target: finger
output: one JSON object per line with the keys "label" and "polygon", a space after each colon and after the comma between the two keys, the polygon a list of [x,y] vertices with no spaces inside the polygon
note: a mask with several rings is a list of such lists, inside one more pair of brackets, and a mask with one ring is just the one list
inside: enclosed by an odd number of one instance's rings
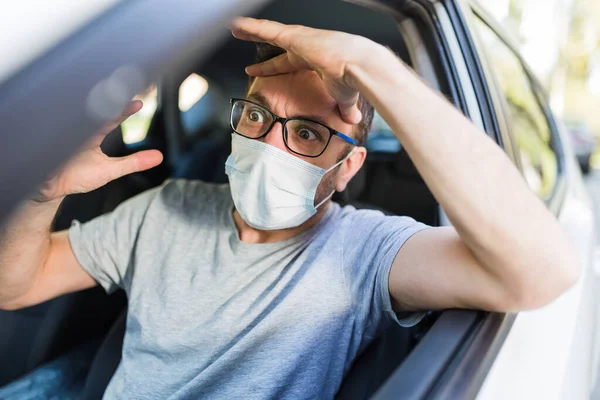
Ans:
{"label": "finger", "polygon": [[108,134],[102,133],[98,134],[94,134],[90,139],[85,145],[84,147],[89,148],[95,147],[99,147],[107,135]]}
{"label": "finger", "polygon": [[347,123],[355,125],[359,123],[362,119],[362,114],[358,107],[356,103],[352,105],[348,105],[338,104],[338,108],[341,116],[343,120]]}
{"label": "finger", "polygon": [[246,41],[257,42],[265,42],[267,41],[257,36],[254,36],[246,34],[241,32],[237,32],[232,30],[232,33],[235,38],[238,39]]}
{"label": "finger", "polygon": [[160,164],[163,160],[163,156],[161,152],[157,150],[144,150],[146,151],[141,151],[128,156],[116,158],[111,158],[111,162],[110,170],[108,174],[110,180],[114,180],[129,174],[150,169]]}
{"label": "finger", "polygon": [[108,134],[128,118],[142,109],[144,103],[140,100],[132,100],[123,110],[118,117],[111,121],[103,127],[102,131],[104,134]]}
{"label": "finger", "polygon": [[290,61],[287,52],[264,62],[248,66],[245,70],[248,75],[255,77],[260,77],[284,74],[293,72],[304,68],[294,66]]}
{"label": "finger", "polygon": [[144,103],[140,100],[132,100],[123,110],[118,117],[104,125],[101,131],[107,134],[113,130],[128,118],[142,109]]}
{"label": "finger", "polygon": [[362,114],[358,107],[359,93],[354,89],[342,86],[331,81],[327,80],[326,85],[328,91],[336,101],[340,115],[344,121],[350,124],[359,124],[362,118]]}
{"label": "finger", "polygon": [[284,35],[285,31],[290,29],[292,27],[274,21],[244,17],[237,17],[232,23],[232,33],[234,37],[242,40],[258,42],[266,42],[281,47],[288,50],[290,46],[290,40],[288,35]]}
{"label": "finger", "polygon": [[143,106],[143,102],[139,100],[133,100],[124,108],[117,118],[103,125],[97,132],[93,134],[92,138],[87,142],[85,147],[98,147],[102,142],[107,135],[115,129],[128,118],[132,115],[138,112]]}

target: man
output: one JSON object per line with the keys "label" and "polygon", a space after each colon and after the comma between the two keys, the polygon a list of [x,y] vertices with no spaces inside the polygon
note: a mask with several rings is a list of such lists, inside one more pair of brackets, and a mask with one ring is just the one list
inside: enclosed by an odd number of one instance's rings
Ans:
{"label": "man", "polygon": [[[125,174],[153,167],[162,161],[157,151],[142,152],[122,159],[108,159],[99,149],[100,137],[74,158],[43,187],[35,201],[26,202],[3,233],[0,251],[0,304],[7,309],[21,308],[66,293],[100,284],[108,291],[124,287],[130,301],[122,361],[106,392],[106,398],[332,398],[354,358],[387,323],[416,324],[423,310],[459,307],[501,311],[514,311],[539,307],[551,301],[578,280],[579,259],[555,219],[529,189],[504,152],[441,97],[428,88],[387,49],[363,37],[241,17],[233,22],[233,35],[239,39],[267,43],[285,50],[281,54],[245,69],[253,79],[245,99],[232,99],[232,153],[225,166],[231,185],[223,186],[172,180],[125,203],[115,211],[83,225],[76,222],[68,232],[48,233],[52,219],[64,195],[91,190]],[[406,217],[387,217],[378,212],[342,208],[328,200],[333,192],[343,190],[362,165],[367,151],[361,145],[372,116],[371,103],[394,131],[455,227],[429,228]],[[140,109],[140,103],[133,103],[121,119]]]}

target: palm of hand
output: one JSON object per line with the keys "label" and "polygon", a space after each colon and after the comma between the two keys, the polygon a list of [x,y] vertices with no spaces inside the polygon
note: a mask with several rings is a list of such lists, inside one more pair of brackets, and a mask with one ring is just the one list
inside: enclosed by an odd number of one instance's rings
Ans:
{"label": "palm of hand", "polygon": [[49,201],[76,193],[85,193],[96,189],[116,179],[128,174],[148,169],[160,164],[163,155],[157,150],[146,150],[124,157],[109,157],[103,153],[100,147],[104,137],[130,116],[141,109],[142,105],[140,101],[131,103],[117,119],[103,126],[85,146],[47,180],[43,183],[34,199],[41,202]]}

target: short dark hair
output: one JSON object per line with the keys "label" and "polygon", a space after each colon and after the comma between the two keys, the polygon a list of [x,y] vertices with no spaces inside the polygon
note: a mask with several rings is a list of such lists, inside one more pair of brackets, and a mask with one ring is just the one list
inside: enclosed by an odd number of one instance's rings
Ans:
{"label": "short dark hair", "polygon": [[[372,124],[374,113],[374,108],[362,94],[359,94],[358,107],[362,114],[362,121],[357,125],[355,139],[358,145],[364,145]],[[255,62],[258,63],[264,62],[285,53],[287,51],[282,48],[265,43],[258,43],[256,46],[256,58]],[[250,76],[247,90],[249,90],[255,78]]]}

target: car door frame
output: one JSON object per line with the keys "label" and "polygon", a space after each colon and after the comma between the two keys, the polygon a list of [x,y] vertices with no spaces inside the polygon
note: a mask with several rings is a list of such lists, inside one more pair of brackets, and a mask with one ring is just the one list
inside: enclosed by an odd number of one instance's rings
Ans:
{"label": "car door frame", "polygon": [[[587,335],[589,321],[594,320],[591,296],[594,280],[592,258],[594,235],[592,208],[581,180],[581,175],[572,158],[562,125],[551,110],[547,93],[518,50],[513,40],[487,12],[476,1],[469,1],[465,12],[473,15],[469,19],[479,18],[507,47],[518,60],[531,86],[532,91],[545,118],[551,134],[551,147],[557,158],[557,179],[552,194],[542,199],[551,213],[556,217],[566,233],[576,238],[575,242],[583,261],[582,277],[576,285],[551,304],[538,310],[522,313],[497,360],[494,370],[486,379],[477,398],[484,399],[495,399],[515,396],[514,392],[502,391],[499,387],[508,387],[499,382],[515,382],[515,377],[506,371],[510,369],[515,370],[507,361],[512,353],[513,366],[516,348],[523,347],[527,341],[522,332],[532,332],[542,326],[552,330],[544,334],[539,330],[534,333],[540,338],[537,342],[546,342],[544,346],[539,344],[536,356],[533,352],[521,354],[529,359],[546,359],[545,363],[538,362],[536,372],[531,374],[526,382],[537,382],[538,387],[545,381],[550,381],[544,387],[553,387],[544,394],[538,390],[536,394],[543,397],[559,391],[562,398],[587,398],[588,394],[581,394],[591,388],[585,369],[591,369],[592,358],[585,355],[593,346],[593,339]],[[517,155],[516,140],[508,122],[506,112],[501,110],[502,118],[506,119],[507,137],[512,143]],[[486,76],[492,77],[484,50],[479,45]],[[495,79],[488,79],[490,87],[502,98],[502,93]],[[551,346],[547,338],[556,338],[551,355],[544,356],[544,350]],[[528,383],[520,385],[523,391],[531,390],[534,384]],[[523,172],[519,157],[514,157],[515,165]],[[559,324],[550,322],[560,315],[564,320]],[[570,343],[577,336],[577,342],[587,344],[579,345]],[[495,107],[505,109],[505,103]],[[569,353],[561,358],[556,354]],[[473,26],[472,31],[478,35]],[[528,352],[532,346],[527,346]]]}
{"label": "car door frame", "polygon": [[[447,310],[442,313],[434,324],[405,360],[374,395],[373,399],[395,399],[401,392],[403,399],[443,398],[474,398],[514,321],[515,314],[492,313],[468,310]],[[416,0],[403,3],[399,8],[396,3],[394,10],[404,18],[420,18],[422,25],[427,27],[431,46],[430,50],[439,53],[431,56],[443,58],[440,67],[452,94],[454,104],[502,147],[505,139],[499,127],[500,122],[494,111],[492,94],[487,85],[470,33],[462,16],[460,5],[454,1],[439,1]],[[389,1],[383,1],[386,6],[393,7]],[[511,147],[507,152],[512,156],[513,152]]]}
{"label": "car door frame", "polygon": [[[403,393],[403,398],[469,399],[476,398],[518,314],[491,313],[464,311],[446,311],[442,315],[405,361],[373,397],[377,399],[391,398],[398,393]],[[472,85],[471,93],[476,96],[480,117],[473,121],[504,149],[507,155],[520,170],[522,169],[515,143],[511,133],[501,93],[493,82],[489,82],[490,71],[477,46],[472,24],[469,18],[473,8],[480,11],[485,21],[498,30],[497,24],[476,4],[460,0],[445,0],[429,3],[421,2],[423,8],[429,11],[429,16],[438,22],[430,25],[437,28],[448,64],[454,66],[454,73],[446,74],[450,79],[455,78],[459,85]],[[566,186],[564,155],[559,143],[557,156],[560,162],[558,180],[552,195],[545,202],[554,215],[558,215],[565,196]],[[547,104],[540,99],[541,87],[519,55],[519,60],[525,67],[555,140],[559,140],[556,124]],[[457,75],[456,71],[462,68],[468,72],[466,76]],[[443,340],[453,343],[454,348],[443,344]],[[466,115],[472,117],[468,111],[462,108]],[[514,53],[518,56],[518,52],[511,46]]]}
{"label": "car door frame", "polygon": [[[522,331],[513,329],[517,317],[521,315],[518,326],[521,330],[525,319],[533,320],[543,314],[555,316],[558,308],[570,303],[570,311],[576,311],[575,307],[586,305],[582,303],[585,298],[582,286],[589,286],[589,280],[583,279],[551,306],[538,311],[515,314],[486,313],[478,327],[474,327],[470,335],[466,337],[461,351],[439,376],[435,386],[422,397],[447,399],[464,398],[502,398],[489,389],[491,380],[495,382],[495,388],[509,386],[506,371],[512,365],[506,362],[506,349],[510,347],[514,353],[515,339]],[[459,0],[438,1],[438,7],[442,7],[452,16],[454,34],[461,36],[460,44],[463,57],[467,58],[466,64],[482,109],[488,108],[491,114],[496,116],[496,127],[501,130],[495,135],[503,140],[498,142],[518,168],[522,169],[518,157],[514,139],[511,133],[505,109],[502,105],[503,96],[494,81],[486,78],[494,76],[490,72],[471,20],[474,9],[480,11],[486,24],[490,25],[506,44],[511,41],[499,26],[480,9],[476,3]],[[509,45],[523,67],[532,85],[532,89],[544,113],[552,135],[557,144],[555,148],[559,163],[560,172],[555,189],[550,197],[544,200],[550,211],[558,218],[566,219],[564,207],[568,189],[573,190],[567,182],[573,171],[568,169],[563,147],[564,139],[552,113],[549,108],[547,99],[539,83],[513,46]],[[503,355],[504,371],[494,367],[499,357]],[[569,356],[562,359],[565,364],[573,365],[575,357]],[[566,394],[569,389],[565,383],[560,389]],[[487,388],[486,395],[482,397],[482,390]],[[486,130],[490,135],[489,129],[495,126],[486,126]],[[584,201],[580,201],[578,206],[585,206]],[[477,86],[478,81],[485,83]],[[538,380],[543,375],[538,374]]]}

